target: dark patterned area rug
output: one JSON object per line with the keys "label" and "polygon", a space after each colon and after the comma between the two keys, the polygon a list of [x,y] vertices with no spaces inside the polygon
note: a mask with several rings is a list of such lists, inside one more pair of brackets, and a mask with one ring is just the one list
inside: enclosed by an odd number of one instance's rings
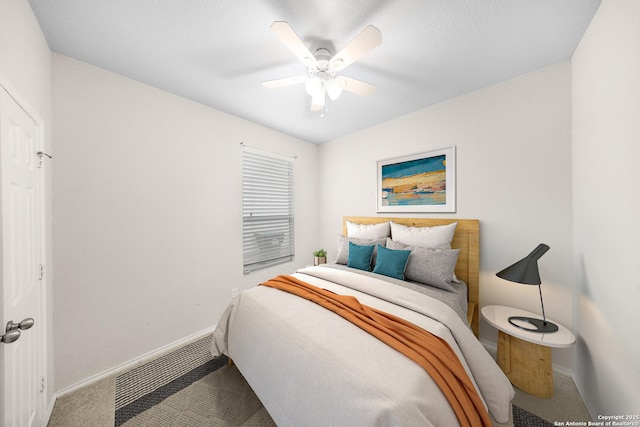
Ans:
{"label": "dark patterned area rug", "polygon": [[226,358],[221,358],[218,360],[211,360],[185,374],[147,394],[116,410],[115,423],[116,427],[124,424],[132,418],[137,416],[159,404],[168,398],[183,390],[228,363]]}
{"label": "dark patterned area rug", "polygon": [[[116,380],[116,401],[115,426],[132,427],[152,426],[157,427],[212,427],[217,426],[259,427],[276,426],[269,415],[242,376],[236,368],[220,369],[228,364],[228,360],[225,356],[214,360],[210,356],[211,335],[121,375]],[[514,427],[550,427],[552,424],[521,408],[513,406]]]}
{"label": "dark patterned area rug", "polygon": [[228,359],[224,356],[214,360],[210,352],[212,336],[210,335],[116,377],[115,406],[115,427],[213,427],[226,426],[249,427],[266,427],[275,425],[255,394],[235,367],[219,369],[228,365]]}
{"label": "dark patterned area rug", "polygon": [[552,427],[553,424],[517,406],[513,405],[513,411],[514,427]]}

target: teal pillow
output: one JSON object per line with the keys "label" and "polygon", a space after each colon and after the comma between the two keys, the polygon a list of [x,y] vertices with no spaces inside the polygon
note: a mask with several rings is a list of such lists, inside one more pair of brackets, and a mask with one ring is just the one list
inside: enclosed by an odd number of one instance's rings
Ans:
{"label": "teal pillow", "polygon": [[400,280],[404,280],[404,273],[411,251],[409,250],[392,250],[378,244],[376,264],[373,272],[395,278]]}
{"label": "teal pillow", "polygon": [[349,246],[348,261],[347,266],[358,269],[367,271],[371,271],[371,261],[375,245],[362,246],[349,242]]}

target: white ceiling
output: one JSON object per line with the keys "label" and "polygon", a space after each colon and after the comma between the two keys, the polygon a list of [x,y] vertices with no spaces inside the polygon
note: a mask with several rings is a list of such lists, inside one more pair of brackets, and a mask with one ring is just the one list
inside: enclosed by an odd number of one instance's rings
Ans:
{"label": "white ceiling", "polygon": [[[314,143],[321,143],[463,94],[570,58],[597,9],[601,0],[307,0],[29,0],[52,50]],[[317,47],[329,48],[334,54],[369,24],[381,29],[383,43],[339,74],[375,84],[378,90],[371,96],[362,97],[346,92],[330,104],[326,116],[309,111],[310,99],[302,85],[273,89],[262,88],[261,81],[305,74],[306,68],[269,29],[272,21],[287,21],[313,53]]]}

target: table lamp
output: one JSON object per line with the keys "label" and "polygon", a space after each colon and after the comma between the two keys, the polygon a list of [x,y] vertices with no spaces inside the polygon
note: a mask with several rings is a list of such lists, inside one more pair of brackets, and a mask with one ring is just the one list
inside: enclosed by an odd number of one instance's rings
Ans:
{"label": "table lamp", "polygon": [[541,280],[539,274],[537,261],[541,257],[551,248],[545,244],[539,244],[531,253],[521,260],[495,274],[499,277],[512,282],[528,285],[538,285],[542,310],[543,320],[539,319],[521,316],[512,316],[508,318],[509,322],[516,327],[533,332],[546,333],[558,331],[558,326],[555,324],[546,320],[544,306],[541,289]]}

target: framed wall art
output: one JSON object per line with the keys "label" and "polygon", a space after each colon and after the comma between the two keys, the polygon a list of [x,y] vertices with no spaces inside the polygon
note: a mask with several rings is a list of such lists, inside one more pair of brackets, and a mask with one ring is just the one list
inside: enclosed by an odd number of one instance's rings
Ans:
{"label": "framed wall art", "polygon": [[455,146],[399,157],[377,161],[377,212],[455,212],[456,190],[456,169]]}

